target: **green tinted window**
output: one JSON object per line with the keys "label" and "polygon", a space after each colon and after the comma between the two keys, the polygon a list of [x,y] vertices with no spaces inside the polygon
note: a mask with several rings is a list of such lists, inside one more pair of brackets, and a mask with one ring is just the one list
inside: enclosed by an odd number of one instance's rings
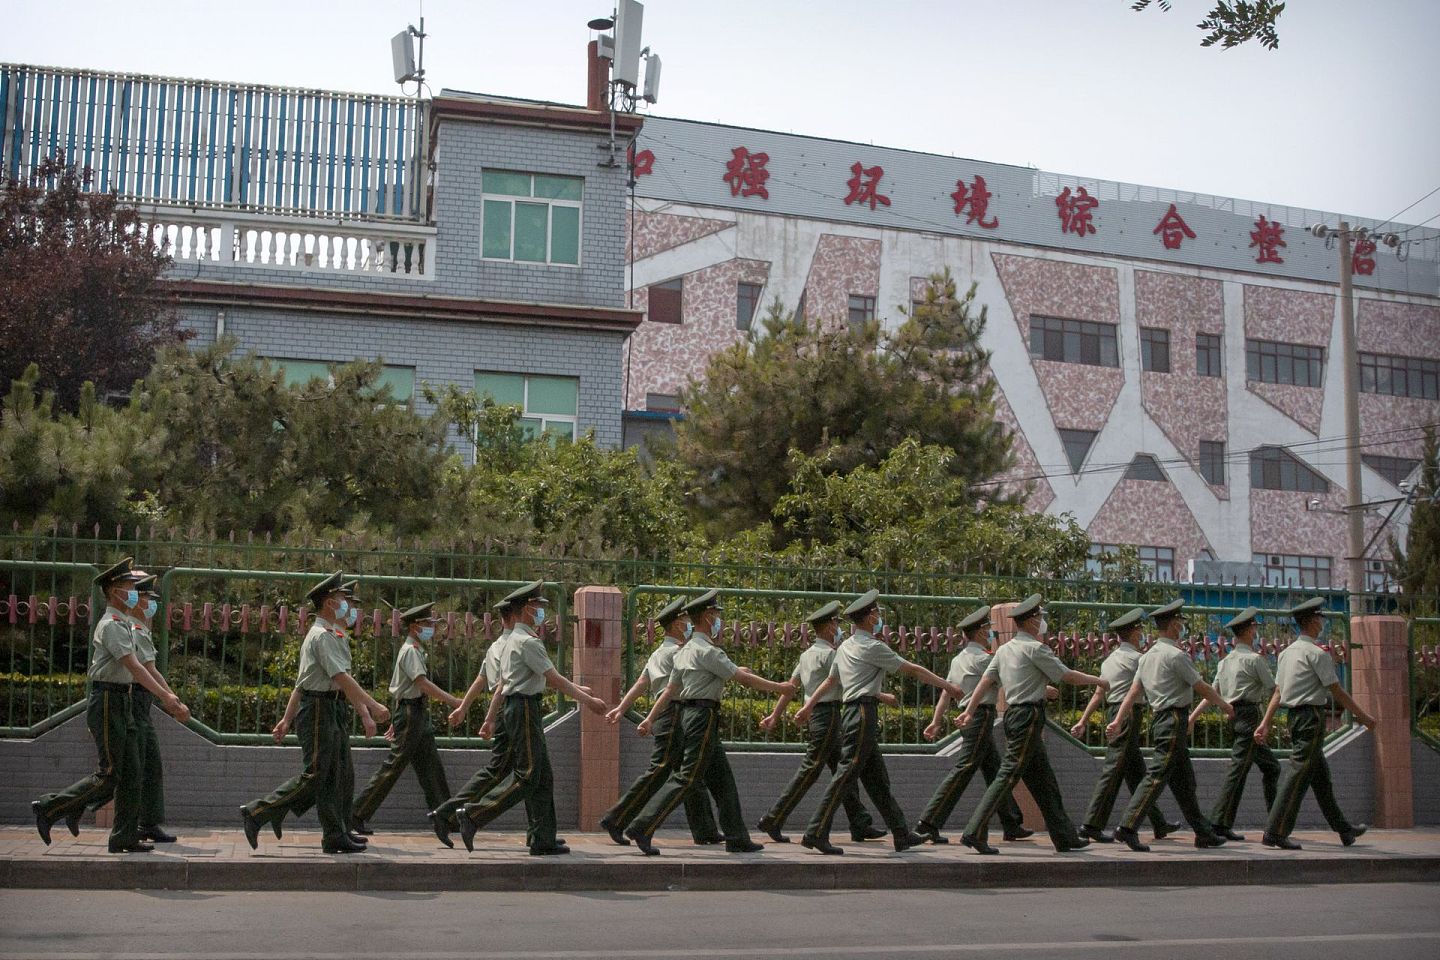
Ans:
{"label": "green tinted window", "polygon": [[582,199],[583,183],[582,178],[542,175],[536,174],[534,178],[534,194],[535,198],[558,199],[578,202]]}
{"label": "green tinted window", "polygon": [[556,263],[579,264],[580,214],[579,208],[556,206],[551,208],[552,224],[551,251],[550,261]]}
{"label": "green tinted window", "polygon": [[283,372],[285,382],[288,387],[297,387],[306,385],[313,380],[318,379],[328,384],[330,378],[329,363],[322,361],[298,360],[272,360]]}
{"label": "green tinted window", "polygon": [[499,194],[526,197],[531,196],[531,178],[530,174],[487,170],[482,173],[482,191],[487,194]]}
{"label": "green tinted window", "polygon": [[526,409],[526,414],[558,415],[572,417],[577,415],[578,380],[572,378],[550,377],[530,377],[529,382],[528,403]]}
{"label": "green tinted window", "polygon": [[488,394],[498,405],[511,405],[524,407],[524,376],[519,374],[487,373],[476,373],[475,378],[475,392],[482,397]]}
{"label": "green tinted window", "polygon": [[388,397],[392,402],[404,404],[409,403],[413,395],[414,387],[414,367],[385,366],[377,384],[377,392]]}
{"label": "green tinted window", "polygon": [[523,430],[525,437],[532,439],[541,433],[543,421],[537,418],[520,418],[519,423]]}
{"label": "green tinted window", "polygon": [[543,262],[547,260],[548,206],[544,204],[538,204],[517,202],[515,206],[514,251],[514,259],[524,261]]}
{"label": "green tinted window", "polygon": [[507,201],[484,200],[483,221],[482,257],[508,259],[511,255],[511,203]]}
{"label": "green tinted window", "polygon": [[562,437],[572,441],[574,440],[574,433],[575,427],[573,423],[563,422],[550,422],[545,425],[544,434],[550,437]]}

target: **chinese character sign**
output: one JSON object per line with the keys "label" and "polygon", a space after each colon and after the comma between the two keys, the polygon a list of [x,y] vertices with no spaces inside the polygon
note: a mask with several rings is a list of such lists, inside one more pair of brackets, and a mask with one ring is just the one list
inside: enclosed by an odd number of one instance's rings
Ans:
{"label": "chinese character sign", "polygon": [[849,192],[843,201],[848,205],[868,202],[871,209],[875,209],[877,204],[887,206],[892,203],[889,197],[878,192],[879,183],[884,174],[883,167],[877,166],[866,168],[858,161],[851,166],[853,176],[847,182]]}
{"label": "chinese character sign", "polygon": [[1352,254],[1352,272],[1356,275],[1373,276],[1376,266],[1376,261],[1373,256],[1376,251],[1376,244],[1374,240],[1367,238],[1358,241],[1354,246]]}
{"label": "chinese character sign", "polygon": [[1283,239],[1284,227],[1279,223],[1267,220],[1262,214],[1255,223],[1255,230],[1250,232],[1251,242],[1249,246],[1260,251],[1254,260],[1258,263],[1271,263],[1280,264],[1284,262],[1278,251],[1282,247],[1288,246]]}
{"label": "chinese character sign", "polygon": [[1180,215],[1175,204],[1171,203],[1167,213],[1160,221],[1152,233],[1161,235],[1163,245],[1165,249],[1174,250],[1180,249],[1184,238],[1195,239],[1196,235]]}
{"label": "chinese character sign", "polygon": [[956,190],[951,195],[955,202],[954,211],[957,216],[969,210],[966,223],[974,223],[984,229],[994,229],[998,224],[998,218],[992,217],[986,222],[986,215],[992,194],[988,190],[984,177],[977,174],[972,185],[968,185],[962,180],[956,180]]}
{"label": "chinese character sign", "polygon": [[627,151],[627,159],[631,167],[632,177],[638,177],[652,174],[655,161],[655,154],[649,149],[644,149],[637,152],[633,142]]}
{"label": "chinese character sign", "polygon": [[1058,214],[1062,224],[1062,233],[1070,232],[1080,236],[1097,233],[1092,221],[1092,211],[1100,205],[1098,199],[1092,197],[1084,187],[1079,187],[1074,195],[1067,185],[1056,199]]}
{"label": "chinese character sign", "polygon": [[765,184],[770,174],[766,168],[769,158],[768,154],[763,152],[751,153],[744,147],[734,147],[732,151],[732,159],[726,163],[726,172],[723,178],[730,186],[732,196],[770,198]]}

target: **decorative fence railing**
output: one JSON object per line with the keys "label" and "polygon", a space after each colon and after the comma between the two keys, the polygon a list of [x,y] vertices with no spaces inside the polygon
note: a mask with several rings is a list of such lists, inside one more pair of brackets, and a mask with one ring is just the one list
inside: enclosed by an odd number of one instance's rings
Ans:
{"label": "decorative fence railing", "polygon": [[1440,617],[1414,617],[1409,622],[1410,670],[1410,691],[1412,730],[1417,737],[1436,750],[1440,750]]}

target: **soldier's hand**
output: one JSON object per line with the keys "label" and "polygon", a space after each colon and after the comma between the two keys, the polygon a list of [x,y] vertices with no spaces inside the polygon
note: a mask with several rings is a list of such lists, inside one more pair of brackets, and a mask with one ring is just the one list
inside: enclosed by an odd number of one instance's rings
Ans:
{"label": "soldier's hand", "polygon": [[933,721],[924,728],[923,735],[928,741],[934,741],[939,733],[939,727],[937,723]]}
{"label": "soldier's hand", "polygon": [[618,724],[621,714],[618,704],[616,707],[609,710],[605,716],[607,722],[613,725]]}
{"label": "soldier's hand", "polygon": [[494,733],[494,723],[490,721],[483,722],[478,732],[481,739],[491,739]]}
{"label": "soldier's hand", "polygon": [[899,702],[895,695],[890,693],[881,693],[876,696],[878,701],[892,707],[899,707]]}
{"label": "soldier's hand", "polygon": [[1059,690],[1053,686],[1047,685],[1045,689],[1045,698],[1049,701],[1055,701],[1059,699]]}
{"label": "soldier's hand", "polygon": [[367,712],[362,712],[361,715],[362,728],[364,733],[367,738],[374,737],[377,731],[377,725],[375,719]]}
{"label": "soldier's hand", "polygon": [[806,723],[810,715],[810,711],[808,707],[803,707],[794,714],[794,720],[797,725],[802,725]]}
{"label": "soldier's hand", "polygon": [[1197,718],[1192,716],[1188,721],[1187,728],[1187,733],[1193,736],[1197,723]]}
{"label": "soldier's hand", "polygon": [[959,714],[954,721],[955,728],[961,728],[970,724],[974,716],[968,709]]}
{"label": "soldier's hand", "polygon": [[945,689],[950,693],[951,697],[957,701],[963,700],[966,696],[965,691],[957,684],[947,683]]}
{"label": "soldier's hand", "polygon": [[1267,722],[1263,722],[1254,730],[1253,739],[1258,743],[1263,744],[1268,738],[1270,727]]}
{"label": "soldier's hand", "polygon": [[1073,737],[1077,739],[1083,739],[1087,725],[1086,721],[1083,720],[1076,723],[1070,728],[1070,732]]}
{"label": "soldier's hand", "polygon": [[[1222,711],[1226,718],[1233,720],[1235,714],[1235,710],[1233,705],[1227,702],[1222,706]],[[1193,729],[1193,721],[1191,725]]]}
{"label": "soldier's hand", "polygon": [[376,724],[386,722],[390,720],[390,710],[385,706],[377,702],[369,708],[369,713]]}
{"label": "soldier's hand", "polygon": [[276,744],[282,743],[284,738],[288,732],[290,727],[290,722],[283,718],[274,726],[272,733],[272,737]]}
{"label": "soldier's hand", "polygon": [[1376,725],[1376,719],[1366,714],[1355,717],[1368,730],[1373,731]]}
{"label": "soldier's hand", "polygon": [[1100,677],[1096,685],[1101,691],[1107,691],[1110,689],[1111,685],[1110,681]]}
{"label": "soldier's hand", "polygon": [[467,710],[458,706],[449,713],[447,718],[448,724],[452,727],[458,726],[464,721]]}
{"label": "soldier's hand", "polygon": [[180,700],[177,695],[172,692],[170,692],[165,699],[164,709],[173,716],[177,716],[185,706]]}
{"label": "soldier's hand", "polygon": [[592,693],[591,687],[576,684],[576,689],[585,694],[588,695]]}
{"label": "soldier's hand", "polygon": [[639,736],[649,736],[651,732],[651,724],[648,717],[637,724],[636,731]]}
{"label": "soldier's hand", "polygon": [[772,731],[776,725],[777,721],[776,716],[772,713],[761,718],[759,722],[759,726],[766,731]]}
{"label": "soldier's hand", "polygon": [[452,709],[457,708],[461,705],[462,700],[452,695],[448,695],[445,701],[447,705],[451,707]]}
{"label": "soldier's hand", "polygon": [[1106,725],[1105,730],[1107,741],[1113,741],[1121,734],[1121,725],[1118,719]]}
{"label": "soldier's hand", "polygon": [[592,712],[603,715],[607,712],[608,706],[605,701],[597,697],[591,696],[587,702],[587,706]]}

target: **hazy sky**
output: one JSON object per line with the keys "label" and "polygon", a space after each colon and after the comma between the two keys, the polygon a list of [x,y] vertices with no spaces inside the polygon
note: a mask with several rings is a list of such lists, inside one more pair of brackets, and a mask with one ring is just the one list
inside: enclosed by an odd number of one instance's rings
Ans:
{"label": "hazy sky", "polygon": [[[1385,219],[1440,184],[1440,86],[1433,66],[1440,37],[1440,0],[1290,0],[1280,23],[1281,48],[1201,49],[1196,24],[1212,0],[1174,0],[1174,11],[1133,13],[1125,0],[648,0],[644,38],[664,59],[658,114],[852,140]],[[166,0],[0,0],[0,61],[392,93],[388,38],[420,15],[420,0]],[[610,0],[425,0],[427,73],[430,85],[574,103],[584,102],[585,21],[610,12]],[[1410,225],[1440,214],[1439,192],[1399,218]]]}

